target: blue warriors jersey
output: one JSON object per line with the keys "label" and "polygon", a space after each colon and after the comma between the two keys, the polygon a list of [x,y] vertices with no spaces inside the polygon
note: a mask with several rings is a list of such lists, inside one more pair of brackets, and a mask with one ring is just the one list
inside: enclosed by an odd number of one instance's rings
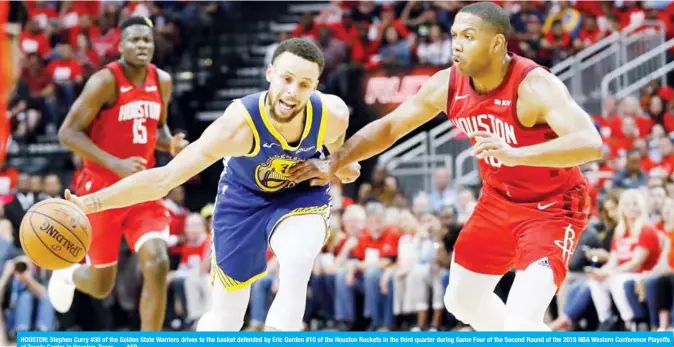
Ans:
{"label": "blue warriors jersey", "polygon": [[326,232],[329,221],[330,205],[329,186],[313,187],[306,181],[296,185],[289,180],[289,169],[298,162],[323,156],[323,141],[328,117],[320,93],[314,92],[305,106],[305,126],[300,140],[294,144],[289,144],[273,126],[265,110],[266,92],[248,95],[239,100],[245,108],[245,116],[254,135],[255,143],[248,156],[225,158],[223,174],[220,179],[213,218],[212,278],[217,280],[229,291],[245,287],[266,274],[266,251],[274,230],[286,217],[306,214],[318,214],[323,216],[325,225],[307,225],[307,231],[315,228],[316,232]]}
{"label": "blue warriors jersey", "polygon": [[277,193],[294,188],[298,189],[306,188],[307,183],[298,187],[288,180],[288,170],[296,163],[303,160],[323,156],[323,141],[327,119],[321,98],[320,93],[314,92],[306,106],[306,117],[305,126],[300,141],[296,144],[289,144],[273,126],[264,108],[266,92],[262,92],[243,97],[241,101],[248,112],[247,117],[254,134],[255,144],[249,156],[225,159],[225,168],[220,182],[229,186],[239,186],[255,192],[264,193]]}

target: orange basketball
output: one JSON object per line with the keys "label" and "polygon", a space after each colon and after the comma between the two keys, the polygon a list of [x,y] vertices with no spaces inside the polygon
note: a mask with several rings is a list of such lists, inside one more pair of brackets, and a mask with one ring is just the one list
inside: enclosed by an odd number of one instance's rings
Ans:
{"label": "orange basketball", "polygon": [[80,263],[87,253],[91,243],[91,228],[88,218],[75,204],[63,199],[48,199],[32,206],[26,213],[20,226],[20,243],[27,256],[31,258],[34,263],[43,268],[51,270],[63,269],[73,264]]}

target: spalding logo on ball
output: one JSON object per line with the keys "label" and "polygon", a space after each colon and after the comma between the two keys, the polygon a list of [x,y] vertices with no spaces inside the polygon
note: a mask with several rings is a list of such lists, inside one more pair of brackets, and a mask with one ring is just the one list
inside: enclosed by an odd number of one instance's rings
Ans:
{"label": "spalding logo on ball", "polygon": [[75,204],[63,199],[48,199],[32,206],[26,213],[20,227],[20,243],[27,256],[31,258],[34,263],[43,268],[51,270],[63,269],[73,264],[80,263],[87,254],[91,241],[91,228],[88,218]]}

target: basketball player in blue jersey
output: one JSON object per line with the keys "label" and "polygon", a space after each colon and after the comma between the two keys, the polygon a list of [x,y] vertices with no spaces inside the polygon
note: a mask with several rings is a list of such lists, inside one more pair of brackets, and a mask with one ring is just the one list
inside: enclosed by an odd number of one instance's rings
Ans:
{"label": "basketball player in blue jersey", "polygon": [[[78,197],[66,190],[66,198],[80,206],[86,214],[123,207],[158,199],[217,161],[224,158],[224,169],[218,188],[213,224],[212,276],[213,280],[213,305],[196,326],[198,331],[237,331],[242,328],[250,293],[250,285],[266,273],[266,249],[269,244],[280,264],[278,293],[268,313],[265,325],[268,330],[297,331],[301,330],[308,282],[314,262],[326,239],[330,205],[329,186],[325,180],[311,180],[298,183],[289,180],[289,169],[299,162],[325,156],[324,151],[334,152],[343,144],[349,116],[348,108],[340,98],[315,91],[325,62],[321,50],[312,42],[305,39],[290,39],[279,44],[265,75],[270,85],[268,91],[247,96],[233,102],[217,120],[206,129],[199,139],[187,147],[165,166],[139,172],[95,193]],[[334,174],[344,183],[353,182],[360,174],[359,164],[353,164]]]}

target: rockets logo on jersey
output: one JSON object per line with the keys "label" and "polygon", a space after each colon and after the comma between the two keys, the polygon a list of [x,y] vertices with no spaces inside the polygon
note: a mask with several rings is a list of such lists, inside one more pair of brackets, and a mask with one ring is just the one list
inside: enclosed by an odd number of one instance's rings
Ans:
{"label": "rockets logo on jersey", "polygon": [[159,121],[161,116],[161,104],[153,101],[139,100],[141,101],[133,101],[120,106],[118,121],[120,122],[133,121],[132,134],[133,132],[133,144],[144,144],[148,142],[147,133],[146,120],[149,119]]}
{"label": "rockets logo on jersey", "polygon": [[[453,124],[467,134],[473,133],[477,131],[484,131],[495,135],[502,139],[510,146],[518,145],[518,143],[514,126],[492,114],[480,114],[476,116],[457,118],[449,119]],[[497,159],[493,157],[488,157],[484,159],[487,164],[496,168],[501,167],[502,163]]]}

